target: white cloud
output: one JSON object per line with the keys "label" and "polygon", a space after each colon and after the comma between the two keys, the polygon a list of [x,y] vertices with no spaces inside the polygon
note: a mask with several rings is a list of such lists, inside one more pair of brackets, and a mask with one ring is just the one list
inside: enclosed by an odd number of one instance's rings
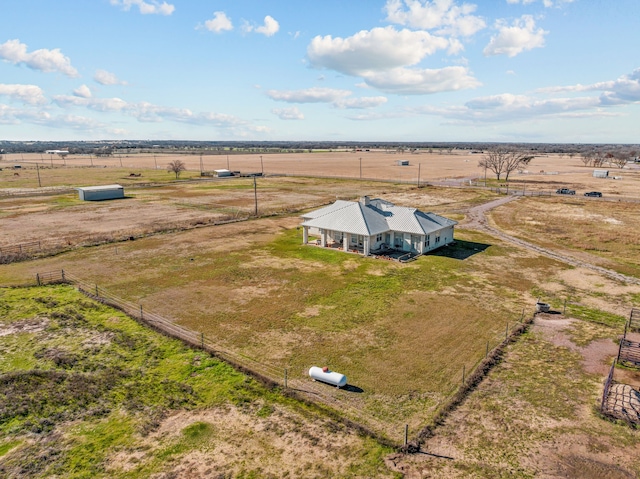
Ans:
{"label": "white cloud", "polygon": [[[571,3],[575,0],[555,0],[557,1],[549,0],[542,0],[543,5],[548,8],[556,6],[559,7],[563,4],[567,3]],[[507,4],[521,4],[525,5],[533,3],[538,0],[507,0]]]}
{"label": "white cloud", "polygon": [[282,91],[274,90],[270,90],[265,93],[273,100],[291,103],[326,103],[341,109],[358,109],[373,108],[378,106],[387,102],[387,98],[382,96],[353,98],[346,98],[353,94],[351,91],[316,87],[302,90],[286,90]]}
{"label": "white cloud", "polygon": [[535,22],[532,16],[524,14],[521,18],[514,21],[512,26],[508,26],[503,20],[498,20],[494,26],[498,30],[498,34],[492,37],[489,43],[485,48],[483,52],[486,56],[506,54],[510,57],[513,57],[524,51],[544,46],[544,37],[548,32],[540,28],[536,29]]}
{"label": "white cloud", "polygon": [[222,128],[255,128],[246,121],[230,115],[208,112],[195,113],[188,109],[182,108],[165,107],[147,102],[130,103],[119,98],[107,98],[83,97],[67,95],[60,95],[53,98],[55,104],[63,108],[86,108],[90,110],[101,112],[121,112],[135,118],[141,122],[153,122],[174,121],[202,125],[210,125]]}
{"label": "white cloud", "polygon": [[73,95],[77,97],[84,98],[90,98],[92,97],[92,93],[89,87],[88,86],[83,84],[79,87],[73,91]]}
{"label": "white cloud", "polygon": [[53,98],[53,102],[62,107],[84,107],[94,111],[107,112],[119,111],[126,110],[129,105],[126,101],[118,98],[104,98],[84,97],[77,95],[72,96],[66,95],[58,95]]}
{"label": "white cloud", "polygon": [[59,49],[55,49],[51,50],[43,49],[36,50],[32,52],[27,52],[27,45],[20,42],[17,38],[6,42],[0,45],[0,58],[15,65],[24,64],[29,68],[47,73],[52,72],[59,72],[70,77],[78,77],[79,75],[76,69],[72,67],[70,59],[62,54]]}
{"label": "white cloud", "polygon": [[454,0],[388,0],[384,8],[387,14],[387,20],[393,23],[408,26],[412,28],[429,30],[438,29],[438,33],[465,36],[470,36],[487,26],[482,18],[471,14],[476,10],[476,5],[464,3],[458,6]]}
{"label": "white cloud", "polygon": [[272,36],[279,31],[279,23],[272,17],[267,15],[264,19],[264,23],[262,26],[255,28],[255,32],[262,34],[268,37]]}
{"label": "white cloud", "polygon": [[463,122],[531,121],[536,118],[550,118],[555,117],[570,118],[612,115],[616,114],[605,110],[631,104],[640,104],[640,68],[615,80],[596,83],[589,85],[578,85],[562,87],[553,87],[537,90],[535,94],[574,93],[595,92],[592,96],[565,97],[559,98],[540,97],[533,95],[516,95],[507,93],[476,98],[460,106],[441,108],[428,105],[412,109],[416,113],[437,115]]}
{"label": "white cloud", "polygon": [[383,28],[375,28],[369,31],[363,30],[350,37],[344,38],[328,36],[317,36],[313,39],[307,49],[308,58],[314,67],[331,69],[348,75],[357,76],[377,71],[383,71],[419,63],[425,56],[430,55],[440,49],[445,49],[450,46],[450,41],[442,37],[435,36],[423,31],[413,31],[405,29],[398,31],[390,26]]}
{"label": "white cloud", "polygon": [[269,37],[272,36],[279,31],[279,23],[272,17],[267,15],[264,19],[264,24],[257,27],[248,22],[243,25],[242,29],[245,33],[249,33],[254,32],[262,34]]}
{"label": "white cloud", "polygon": [[125,11],[129,11],[132,6],[137,6],[140,13],[144,15],[148,14],[171,15],[175,10],[175,6],[164,1],[161,3],[155,0],[143,1],[145,0],[110,0],[110,3],[115,6],[121,6]]}
{"label": "white cloud", "polygon": [[0,96],[8,96],[10,99],[19,101],[25,104],[32,105],[41,105],[47,103],[47,101],[41,88],[35,85],[13,84],[0,84]]}
{"label": "white cloud", "polygon": [[588,91],[601,92],[600,101],[604,104],[608,105],[632,103],[640,102],[640,67],[628,75],[624,75],[615,80],[595,83],[590,85],[583,85],[579,84],[571,86],[545,88],[537,90],[538,93],[584,92]]}
{"label": "white cloud", "polygon": [[303,90],[286,90],[282,91],[274,90],[270,90],[265,93],[273,100],[291,103],[333,103],[352,94],[352,92],[345,90],[339,90],[335,89],[315,87]]}
{"label": "white cloud", "polygon": [[45,119],[50,115],[46,112],[37,110],[27,110],[15,108],[0,103],[0,124],[11,125],[19,124],[23,121],[29,121],[33,122]]}
{"label": "white cloud", "polygon": [[370,97],[350,98],[340,99],[334,102],[333,105],[338,108],[345,109],[365,109],[374,108],[386,103],[388,101],[386,97],[382,96],[378,96],[374,97]]}
{"label": "white cloud", "polygon": [[284,108],[280,109],[276,108],[270,111],[277,116],[282,120],[304,120],[304,115],[299,111],[297,107],[292,107],[290,108]]}
{"label": "white cloud", "polygon": [[98,83],[104,85],[126,85],[127,83],[118,79],[116,75],[112,73],[105,70],[97,70],[94,76],[94,80]]}
{"label": "white cloud", "polygon": [[215,33],[220,33],[224,31],[228,31],[233,30],[233,25],[231,21],[223,11],[217,11],[213,13],[215,18],[205,21],[205,27],[206,29]]}
{"label": "white cloud", "polygon": [[399,68],[384,72],[368,75],[364,77],[367,84],[383,91],[391,93],[412,95],[431,94],[440,92],[474,88],[482,84],[470,74],[467,68],[459,66],[453,66],[440,69],[413,69]]}

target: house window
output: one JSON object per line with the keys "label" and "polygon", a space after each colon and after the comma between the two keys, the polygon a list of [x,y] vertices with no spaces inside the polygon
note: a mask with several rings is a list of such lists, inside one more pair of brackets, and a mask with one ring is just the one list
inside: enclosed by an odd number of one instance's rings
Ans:
{"label": "house window", "polygon": [[426,235],[425,240],[425,247],[429,247],[430,245],[430,235]]}
{"label": "house window", "polygon": [[437,233],[435,237],[435,242],[437,245],[440,241],[440,233]]}
{"label": "house window", "polygon": [[383,235],[382,234],[378,234],[376,237],[376,242],[381,242],[383,237]]}
{"label": "house window", "polygon": [[358,239],[357,235],[351,235],[350,238],[350,242],[352,245],[356,245],[358,241]]}

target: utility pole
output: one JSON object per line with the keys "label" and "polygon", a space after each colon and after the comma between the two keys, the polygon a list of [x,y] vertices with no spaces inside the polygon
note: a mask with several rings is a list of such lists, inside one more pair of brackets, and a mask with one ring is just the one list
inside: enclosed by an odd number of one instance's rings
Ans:
{"label": "utility pole", "polygon": [[261,164],[261,173],[263,177],[264,175],[263,158],[261,154],[260,158]]}
{"label": "utility pole", "polygon": [[156,171],[158,169],[157,166],[156,155],[154,155],[154,161]]}
{"label": "utility pole", "polygon": [[255,210],[255,215],[257,218],[258,214],[258,206],[257,191],[257,187],[256,178],[254,175],[253,179],[254,187],[254,192]]}
{"label": "utility pole", "polygon": [[200,167],[201,177],[203,172],[204,171],[203,168],[203,164],[202,153],[200,153]]}
{"label": "utility pole", "polygon": [[38,182],[39,187],[41,187],[41,181],[39,171],[39,167],[37,162],[36,164],[36,168],[37,172]]}
{"label": "utility pole", "polygon": [[227,153],[226,157],[227,155],[227,170],[228,170],[230,169],[229,164],[229,156]]}
{"label": "utility pole", "polygon": [[417,186],[420,187],[420,177],[421,167],[421,163],[419,163],[418,175]]}
{"label": "utility pole", "polygon": [[359,165],[360,170],[360,174],[359,176],[361,180],[362,178],[362,159],[360,156],[359,161],[360,167]]}

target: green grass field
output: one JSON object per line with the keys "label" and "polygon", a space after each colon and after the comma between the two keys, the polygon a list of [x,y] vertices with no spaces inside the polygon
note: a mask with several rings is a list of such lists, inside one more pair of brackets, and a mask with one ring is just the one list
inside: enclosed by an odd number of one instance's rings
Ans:
{"label": "green grass field", "polygon": [[[190,457],[204,453],[221,455],[219,462],[210,462],[207,468],[223,473],[236,471],[234,477],[264,477],[264,466],[278,456],[280,471],[296,477],[324,477],[338,475],[342,477],[389,477],[382,465],[381,454],[389,451],[322,418],[313,410],[263,387],[219,361],[141,326],[121,313],[89,300],[68,286],[0,290],[0,382],[0,474],[4,477],[145,477],[174,469]],[[241,441],[251,444],[255,428],[266,428],[263,440],[270,436],[275,446],[283,437],[298,445],[299,461],[287,461],[289,447],[284,443],[274,448],[256,447],[250,456],[224,454],[226,444]],[[341,465],[318,469],[314,455],[317,447],[326,447],[325,442],[340,430],[344,449],[333,451]],[[168,428],[164,425],[176,417],[182,418],[180,425]],[[230,431],[215,421],[229,421]],[[300,433],[316,438],[310,444]]]}

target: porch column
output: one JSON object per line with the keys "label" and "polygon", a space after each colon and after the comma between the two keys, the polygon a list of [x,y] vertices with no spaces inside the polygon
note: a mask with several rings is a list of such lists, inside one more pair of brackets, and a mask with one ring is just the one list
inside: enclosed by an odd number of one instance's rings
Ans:
{"label": "porch column", "polygon": [[395,248],[395,233],[396,232],[392,231],[390,233],[390,242],[389,246],[392,250],[393,249]]}
{"label": "porch column", "polygon": [[364,236],[363,248],[363,252],[364,256],[369,256],[370,252],[370,237],[368,236]]}
{"label": "porch column", "polygon": [[348,252],[349,240],[349,235],[348,233],[344,233],[343,240],[343,250],[346,252]]}
{"label": "porch column", "polygon": [[326,247],[327,241],[327,233],[325,229],[321,230],[321,245],[322,247]]}
{"label": "porch column", "polygon": [[308,244],[308,226],[303,226],[303,243],[304,245]]}

